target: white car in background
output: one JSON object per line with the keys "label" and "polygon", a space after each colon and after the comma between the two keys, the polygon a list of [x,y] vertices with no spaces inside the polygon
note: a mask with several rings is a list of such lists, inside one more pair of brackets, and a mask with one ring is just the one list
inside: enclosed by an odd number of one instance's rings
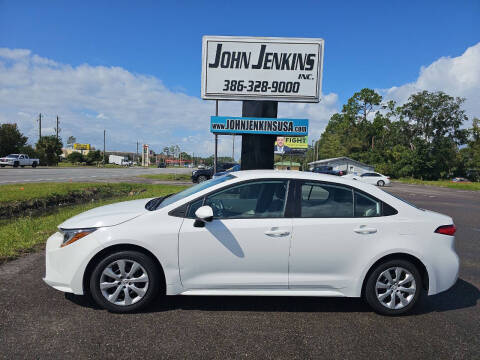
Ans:
{"label": "white car in background", "polygon": [[379,173],[373,172],[368,172],[360,175],[350,174],[344,175],[345,178],[355,180],[362,181],[362,182],[374,185],[381,186],[385,186],[390,184],[390,178],[386,176]]}
{"label": "white car in background", "polygon": [[363,297],[374,310],[382,314],[395,315],[410,311],[424,294],[433,295],[448,289],[457,281],[459,262],[454,245],[455,226],[451,217],[415,207],[375,187],[335,176],[305,172],[258,170],[235,172],[197,184],[179,193],[164,197],[123,202],[92,209],[59,224],[59,230],[48,239],[46,247],[46,273],[44,281],[55,289],[80,295],[88,294],[103,308],[116,312],[126,312],[141,309],[160,295],[202,295]]}

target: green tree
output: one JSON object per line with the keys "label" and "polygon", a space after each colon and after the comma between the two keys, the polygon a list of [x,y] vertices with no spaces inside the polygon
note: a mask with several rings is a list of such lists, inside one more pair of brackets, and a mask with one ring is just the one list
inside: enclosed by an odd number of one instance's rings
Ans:
{"label": "green tree", "polygon": [[51,135],[49,136],[42,136],[39,140],[36,145],[36,150],[41,164],[54,165],[58,163],[59,157],[62,153],[62,147],[63,145],[60,139],[57,139],[55,135]]}
{"label": "green tree", "polygon": [[408,124],[414,139],[412,143],[415,153],[415,176],[424,179],[432,179],[445,178],[452,175],[457,165],[457,154],[459,145],[465,144],[468,134],[467,130],[461,128],[462,124],[468,119],[461,107],[465,99],[461,98],[454,98],[442,92],[434,92],[423,91],[410,96],[409,101],[400,108],[401,115]]}
{"label": "green tree", "polygon": [[467,118],[462,107],[464,99],[452,97],[442,92],[433,93],[426,91],[413,94],[403,106],[399,107],[392,101],[382,104],[382,97],[371,89],[364,89],[354,94],[343,107],[341,113],[334,114],[317,144],[320,159],[345,156],[373,165],[379,171],[395,177],[410,176],[426,179],[438,179],[465,172],[468,167],[479,168],[475,140],[480,137],[480,121],[474,121],[474,126],[470,131],[470,136],[467,148],[459,150],[460,146],[466,143],[469,132],[461,127]]}
{"label": "green tree", "polygon": [[80,152],[74,151],[67,156],[67,161],[73,164],[77,163],[81,163],[85,161],[84,158],[84,157]]}
{"label": "green tree", "polygon": [[5,123],[0,125],[0,156],[5,156],[12,153],[21,153],[22,148],[26,145],[28,138],[21,133],[18,128],[16,124],[9,124]]}
{"label": "green tree", "polygon": [[101,162],[103,159],[102,152],[101,154],[100,150],[95,150],[97,151],[89,151],[85,158],[85,161],[89,164],[98,163],[96,162]]}
{"label": "green tree", "polygon": [[469,137],[467,142],[467,146],[460,150],[460,161],[463,165],[463,171],[458,171],[459,175],[464,175],[468,176],[472,180],[480,181],[480,119],[474,118],[472,122],[472,128],[468,129]]}

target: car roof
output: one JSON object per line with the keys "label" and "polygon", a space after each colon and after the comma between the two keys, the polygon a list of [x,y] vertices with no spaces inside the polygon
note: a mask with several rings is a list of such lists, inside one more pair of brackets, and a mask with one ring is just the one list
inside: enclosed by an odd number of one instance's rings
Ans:
{"label": "car roof", "polygon": [[319,173],[299,171],[293,170],[244,170],[230,173],[232,175],[240,179],[248,180],[249,179],[274,178],[297,179],[312,180],[321,181],[332,182],[349,185],[352,185],[356,187],[362,187],[366,184],[369,189],[372,185],[362,183],[356,180],[347,179],[339,176]]}

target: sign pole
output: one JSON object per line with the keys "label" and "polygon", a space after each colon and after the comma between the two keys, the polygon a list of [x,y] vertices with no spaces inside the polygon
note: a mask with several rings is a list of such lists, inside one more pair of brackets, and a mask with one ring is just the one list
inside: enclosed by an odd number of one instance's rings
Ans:
{"label": "sign pole", "polygon": [[[215,134],[215,141],[214,158],[214,165],[213,174],[216,174],[217,170],[217,165],[218,147],[218,134]],[[218,100],[216,100],[216,116],[218,116]]]}
{"label": "sign pole", "polygon": [[[266,169],[273,169],[274,161],[274,146],[276,135],[243,134],[242,137],[241,162],[241,170]],[[242,102],[242,117],[252,117],[277,118],[278,102],[274,101],[263,101],[247,100]]]}

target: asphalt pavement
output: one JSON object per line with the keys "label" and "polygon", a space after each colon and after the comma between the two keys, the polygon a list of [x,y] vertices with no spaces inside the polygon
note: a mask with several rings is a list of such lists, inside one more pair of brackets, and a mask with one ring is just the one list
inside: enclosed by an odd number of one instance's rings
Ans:
{"label": "asphalt pavement", "polygon": [[33,182],[66,182],[70,181],[75,182],[117,181],[127,181],[134,178],[139,175],[146,174],[161,174],[166,173],[191,174],[192,169],[188,168],[143,168],[139,167],[121,168],[74,167],[55,167],[23,168],[16,168],[6,167],[0,169],[0,184],[28,183]]}
{"label": "asphalt pavement", "polygon": [[332,298],[242,297],[198,297],[176,296],[157,303],[140,313],[122,315],[109,313],[89,304],[84,297],[65,295],[47,286],[41,279],[44,273],[44,254],[40,252],[0,266],[0,358],[56,359],[81,358],[198,358],[345,359],[480,359],[480,192],[394,184],[388,191],[402,196],[418,206],[447,214],[453,217],[458,228],[456,247],[461,260],[460,279],[449,291],[423,299],[415,314],[398,317],[386,317],[375,314],[360,299]]}

